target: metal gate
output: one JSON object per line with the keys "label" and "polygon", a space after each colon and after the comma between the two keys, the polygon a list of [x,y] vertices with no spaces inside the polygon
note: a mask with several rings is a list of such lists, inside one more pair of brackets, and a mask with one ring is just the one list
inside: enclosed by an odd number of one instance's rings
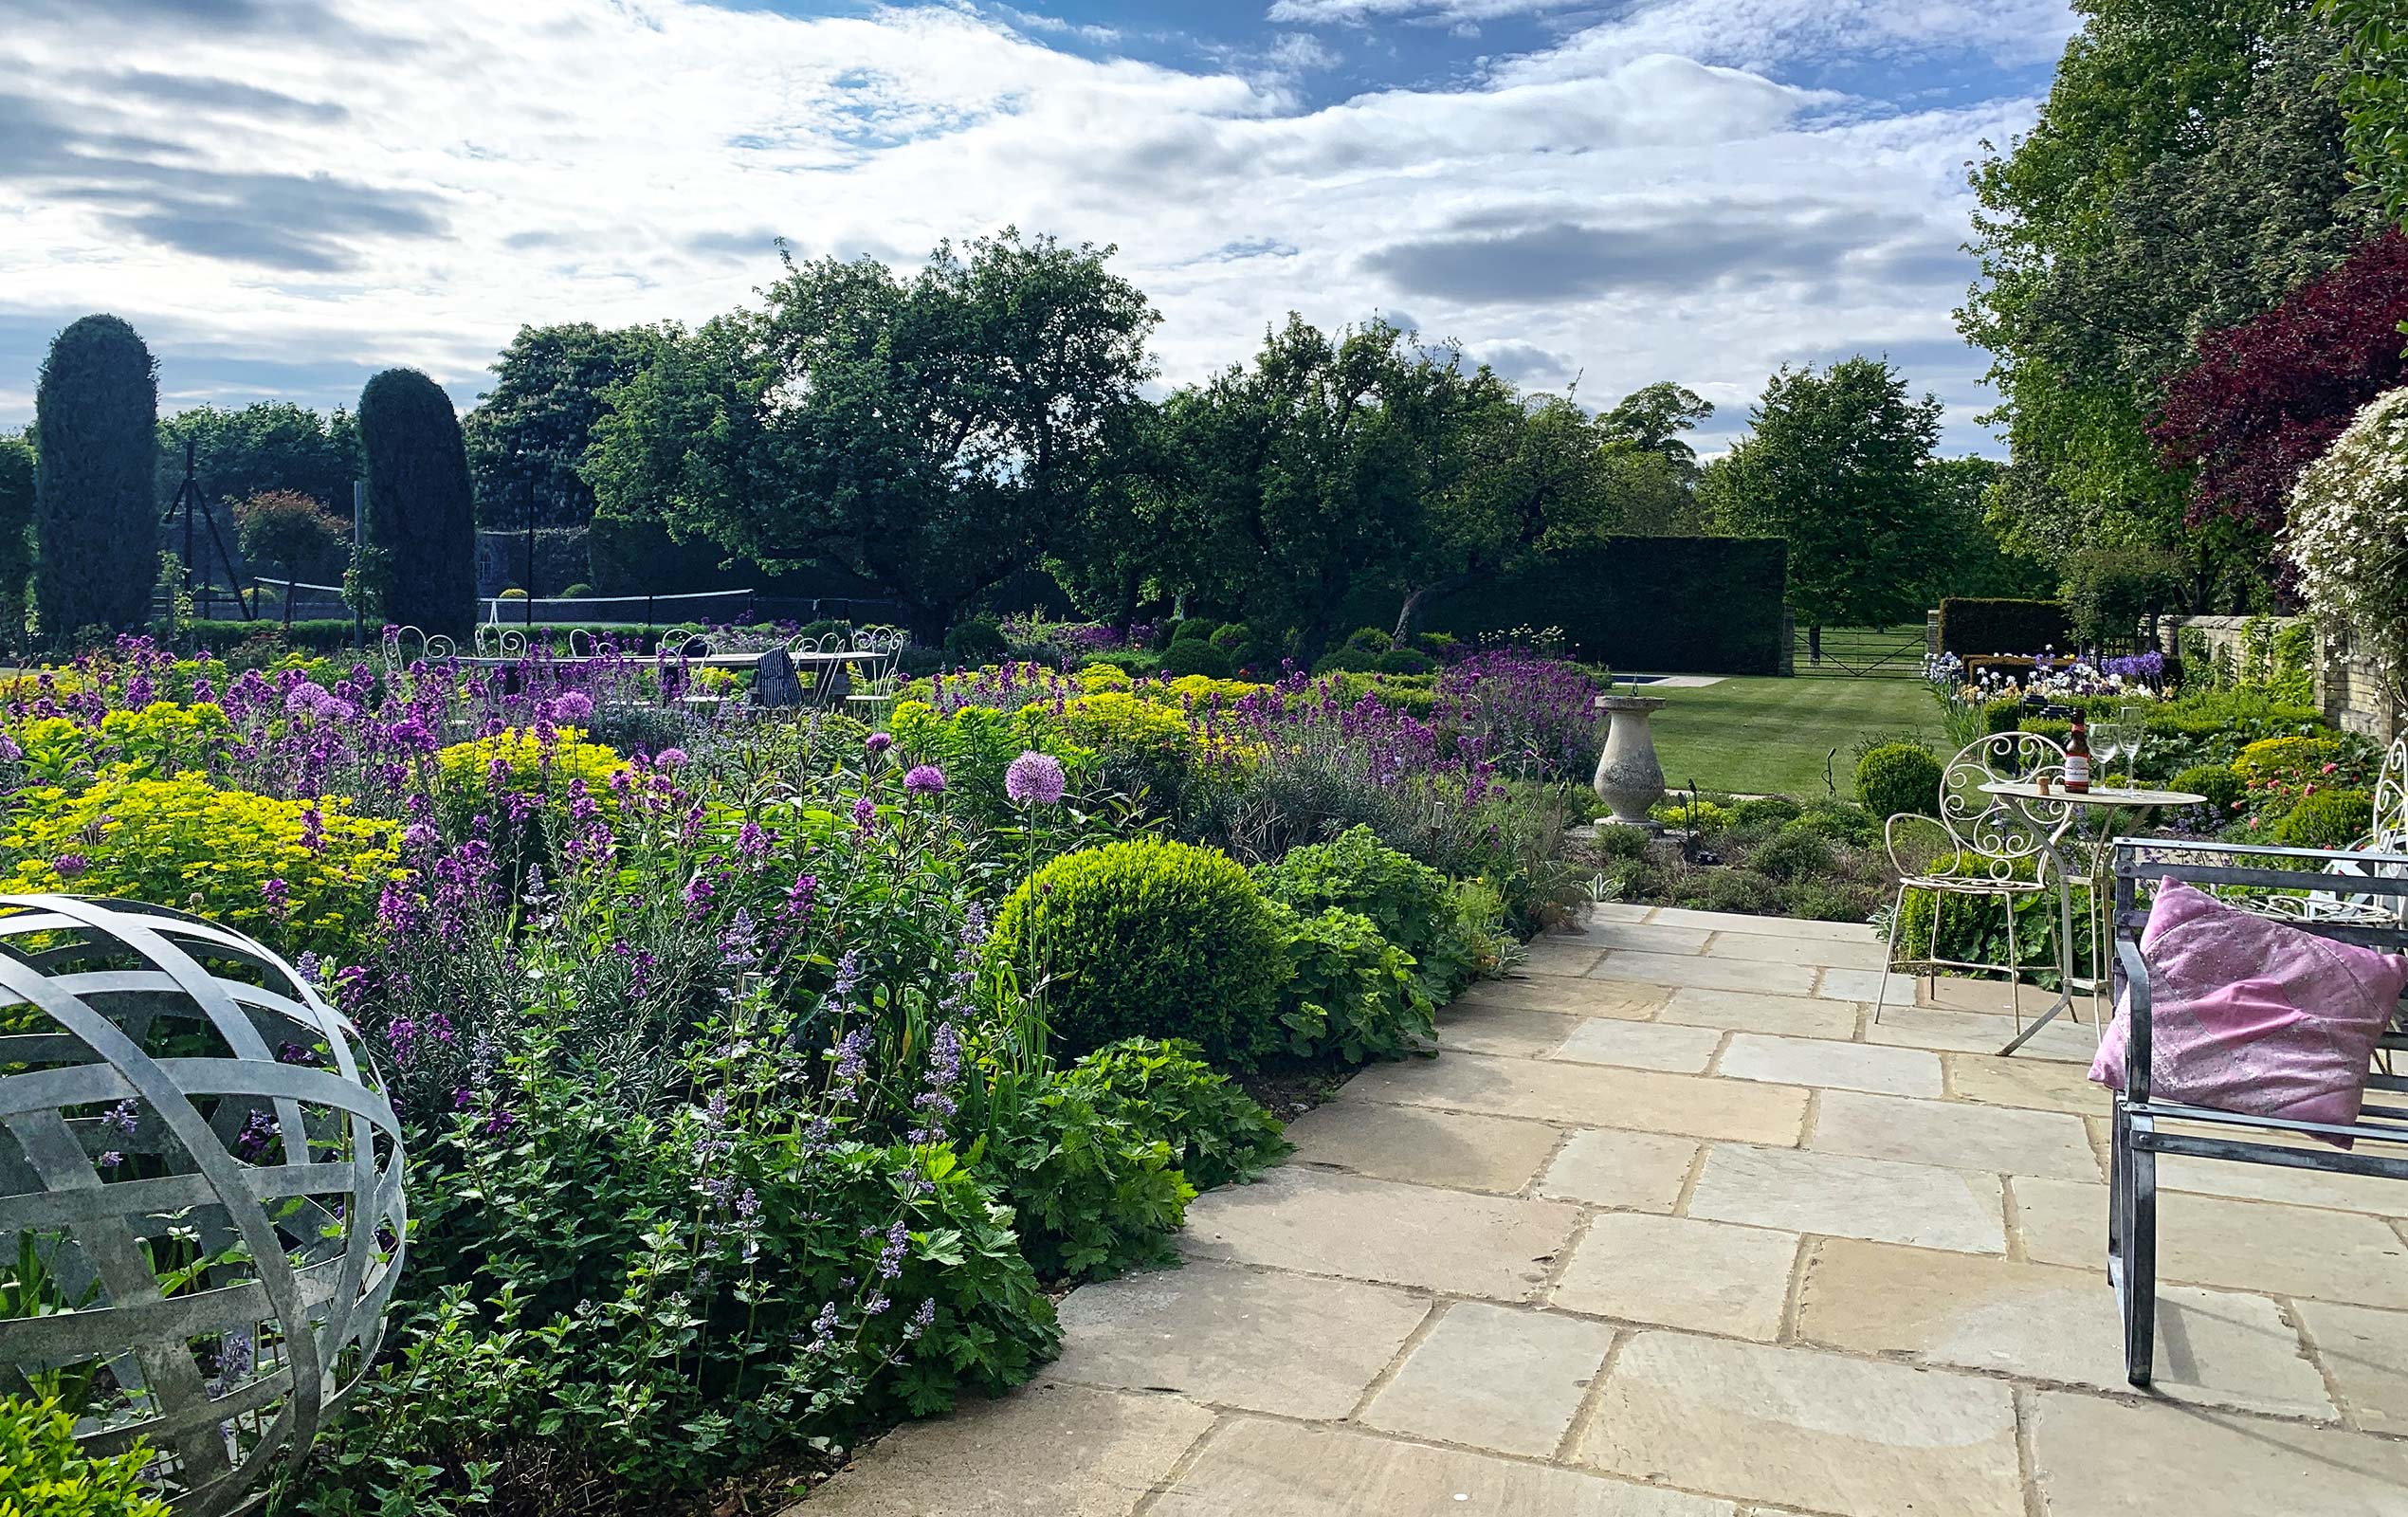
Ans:
{"label": "metal gate", "polygon": [[1922,679],[1926,647],[1925,628],[1920,623],[1887,629],[1824,627],[1817,637],[1807,626],[1797,626],[1793,631],[1794,672],[1799,677],[1876,678]]}

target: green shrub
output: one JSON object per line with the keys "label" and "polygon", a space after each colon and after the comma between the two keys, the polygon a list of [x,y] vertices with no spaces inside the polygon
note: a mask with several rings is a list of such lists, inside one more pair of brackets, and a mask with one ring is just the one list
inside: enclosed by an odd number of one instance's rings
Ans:
{"label": "green shrub", "polygon": [[953,665],[975,667],[998,662],[1009,654],[1009,646],[996,620],[991,616],[976,616],[958,623],[946,632],[943,645],[946,657]]}
{"label": "green shrub", "polygon": [[1224,1075],[1210,1069],[1193,1042],[1126,1039],[1089,1053],[1057,1077],[1065,1087],[1082,1091],[1098,1110],[1169,1146],[1177,1167],[1199,1192],[1250,1179],[1290,1151],[1279,1121]]}
{"label": "green shrub", "polygon": [[987,951],[1044,996],[1052,1033],[1071,1053],[1083,1052],[1134,1034],[1193,1039],[1215,1061],[1247,1066],[1282,1041],[1276,1018],[1283,966],[1277,923],[1245,868],[1218,851],[1150,837],[1062,855],[1034,872],[1011,894],[998,914]]}
{"label": "green shrub", "polygon": [[1857,798],[1868,812],[1884,819],[1899,813],[1937,814],[1943,765],[1928,748],[1917,742],[1892,741],[1873,748],[1863,755],[1856,767],[1855,785]]}
{"label": "green shrub", "polygon": [[1734,809],[1709,799],[1700,798],[1693,802],[1686,799],[1659,801],[1650,812],[1651,818],[1666,826],[1706,833],[1726,832],[1737,819]]}
{"label": "green shrub", "polygon": [[2271,839],[2279,846],[2328,850],[2344,850],[2369,832],[2372,821],[2372,798],[2365,791],[2320,789],[2300,797],[2273,827]]}
{"label": "green shrub", "polygon": [[476,619],[475,527],[470,480],[457,411],[448,394],[424,373],[395,368],[374,375],[363,389],[357,417],[366,472],[368,539],[379,552],[375,591],[385,620],[465,638]]}
{"label": "green shrub", "polygon": [[8,1517],[169,1517],[169,1505],[147,1492],[140,1476],[152,1454],[146,1444],[115,1455],[87,1455],[74,1441],[75,1417],[53,1402],[0,1395],[0,1513]]}
{"label": "green shrub", "polygon": [[[1902,954],[1921,958],[1932,954],[1933,911],[1941,910],[1937,958],[1965,962],[2004,963],[2008,959],[2006,901],[2012,900],[2015,914],[2016,961],[2029,980],[2054,989],[2059,907],[2054,888],[2007,898],[1909,890],[1905,894],[1903,913],[1890,925],[1891,940]],[[2088,962],[2091,932],[2078,887],[2074,912],[2075,931],[2074,962]],[[1933,868],[1953,868],[1961,873],[1987,874],[1987,865],[1975,857],[1942,855]],[[2034,868],[2027,860],[2019,868],[2018,878],[2032,880]]]}
{"label": "green shrub", "polygon": [[1283,951],[1290,974],[1283,991],[1280,1016],[1287,1034],[1287,1051],[1304,1058],[1334,1053],[1348,1064],[1403,1055],[1435,1038],[1434,1005],[1418,981],[1414,958],[1381,936],[1372,921],[1359,913],[1332,908],[1307,917],[1281,905]]}
{"label": "green shrub", "polygon": [[1595,844],[1599,853],[1608,859],[1642,861],[1648,857],[1654,837],[1644,829],[1633,825],[1606,823],[1595,827]]}
{"label": "green shrub", "polygon": [[2071,629],[2065,607],[2056,601],[2003,598],[1944,597],[1940,604],[1939,635],[1942,651],[1965,656],[1991,654],[2034,654],[2048,648],[2068,646]]}
{"label": "green shrub", "polygon": [[1231,622],[1213,631],[1209,640],[1213,647],[1226,652],[1237,668],[1267,668],[1275,664],[1278,643],[1275,637],[1258,631],[1242,622]]}
{"label": "green shrub", "polygon": [[1173,642],[1159,657],[1160,667],[1174,676],[1201,675],[1216,679],[1228,679],[1235,673],[1235,661],[1230,653],[1202,637],[1190,637]]}
{"label": "green shrub", "polygon": [[2295,736],[2263,740],[2247,744],[2235,758],[2232,767],[2243,782],[2313,776],[2326,763],[2341,763],[2349,756],[2344,742],[2332,738]]}
{"label": "green shrub", "polygon": [[1187,641],[1209,641],[1220,628],[1219,624],[1208,618],[1186,618],[1173,625],[1169,641],[1170,647]]}
{"label": "green shrub", "polygon": [[1424,993],[1433,1004],[1443,1004],[1472,980],[1487,945],[1483,938],[1464,939],[1449,883],[1442,873],[1384,844],[1370,827],[1359,824],[1330,842],[1295,848],[1275,863],[1256,868],[1255,876],[1267,897],[1305,915],[1335,907],[1366,915],[1380,934],[1416,961]]}
{"label": "green shrub", "polygon": [[1116,668],[1135,679],[1152,677],[1162,669],[1164,662],[1161,652],[1146,649],[1111,649],[1089,653],[1079,660],[1077,667],[1106,667]]}
{"label": "green shrub", "polygon": [[24,633],[27,586],[33,570],[32,537],[36,504],[36,465],[33,450],[18,438],[0,438],[0,646],[17,647]]}
{"label": "green shrub", "polygon": [[596,594],[593,585],[582,582],[575,582],[557,592],[557,598],[567,599],[591,598]]}
{"label": "green shrub", "polygon": [[1783,914],[1810,920],[1860,923],[1868,921],[1881,905],[1881,893],[1871,886],[1849,881],[1811,880],[1795,884],[1784,895]]}
{"label": "green shrub", "polygon": [[2081,647],[2125,646],[2134,638],[2143,617],[2162,610],[2180,597],[2182,588],[2180,561],[2165,551],[2138,547],[2091,546],[2075,550],[2063,561],[2061,588],[2071,629]]}
{"label": "green shrub", "polygon": [[1881,841],[1887,816],[1876,816],[1865,806],[1844,802],[1826,802],[1807,808],[1789,825],[1789,829],[1811,831],[1831,840],[1860,848],[1874,847]]}
{"label": "green shrub", "polygon": [[1099,1107],[1094,1091],[1053,1075],[1041,1082],[1035,1095],[996,1115],[981,1168],[999,1186],[1015,1215],[1022,1252],[1040,1279],[1094,1280],[1174,1261],[1172,1243],[1196,1190],[1177,1169],[1171,1145]]}
{"label": "green shrub", "polygon": [[501,600],[517,601],[523,601],[529,598],[526,591],[515,586],[503,589],[497,597]]}
{"label": "green shrub", "polygon": [[1766,877],[1742,868],[1724,868],[1708,872],[1698,894],[1683,897],[1683,905],[1694,905],[1707,910],[1745,914],[1772,914],[1779,912],[1782,903],[1779,886]]}
{"label": "green shrub", "polygon": [[1815,830],[1791,823],[1749,855],[1748,866],[1768,878],[1790,883],[1805,881],[1831,871],[1834,863],[1832,842]]}
{"label": "green shrub", "polygon": [[157,389],[154,357],[133,327],[115,316],[91,315],[70,323],[53,340],[36,381],[36,534],[39,543],[36,597],[42,629],[54,643],[87,625],[120,630],[138,627],[147,619],[159,559],[155,473]]}
{"label": "green shrub", "polygon": [[1376,655],[1375,667],[1377,672],[1394,675],[1425,675],[1434,673],[1438,667],[1437,660],[1426,653],[1412,649],[1395,649]]}
{"label": "green shrub", "polygon": [[2208,806],[2220,817],[2228,817],[2245,792],[2246,782],[2241,774],[2232,766],[2201,764],[2185,769],[2173,777],[2168,787],[2174,791],[2203,795]]}
{"label": "green shrub", "polygon": [[1359,629],[1346,638],[1342,647],[1348,650],[1376,654],[1389,652],[1393,647],[1392,634],[1378,628],[1366,626]]}
{"label": "green shrub", "polygon": [[1734,825],[1742,827],[1756,827],[1770,824],[1777,826],[1795,819],[1801,814],[1803,808],[1796,801],[1784,796],[1770,795],[1751,798],[1737,803],[1732,812]]}

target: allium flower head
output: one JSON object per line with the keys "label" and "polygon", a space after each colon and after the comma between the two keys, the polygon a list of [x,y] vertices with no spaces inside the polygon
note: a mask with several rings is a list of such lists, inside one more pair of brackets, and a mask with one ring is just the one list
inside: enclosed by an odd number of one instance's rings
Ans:
{"label": "allium flower head", "polygon": [[930,795],[943,793],[946,788],[946,779],[940,770],[934,766],[922,764],[914,767],[906,773],[903,782],[905,793],[913,795]]}
{"label": "allium flower head", "polygon": [[884,732],[874,732],[867,737],[865,742],[866,752],[873,757],[883,755],[892,748],[894,740],[890,734]]}
{"label": "allium flower head", "polygon": [[1045,753],[1030,750],[1023,753],[1009,765],[1004,779],[1006,795],[1016,804],[1048,806],[1059,803],[1065,793],[1067,781],[1064,768],[1058,759]]}

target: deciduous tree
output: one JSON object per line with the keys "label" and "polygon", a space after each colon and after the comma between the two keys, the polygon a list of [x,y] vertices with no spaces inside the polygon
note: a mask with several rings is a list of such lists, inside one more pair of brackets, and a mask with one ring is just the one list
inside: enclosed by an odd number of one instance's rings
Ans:
{"label": "deciduous tree", "polygon": [[295,597],[292,581],[307,578],[322,582],[341,574],[347,556],[350,536],[348,521],[335,518],[320,502],[295,491],[265,491],[237,504],[235,514],[240,547],[246,562],[278,567],[286,582],[283,602],[283,620],[288,628],[292,620]]}
{"label": "deciduous tree", "polygon": [[519,527],[532,493],[539,524],[549,527],[582,527],[591,521],[595,509],[594,492],[579,471],[611,389],[639,372],[660,347],[663,333],[652,327],[603,328],[587,322],[522,327],[494,363],[496,382],[462,422],[481,522],[495,527]]}

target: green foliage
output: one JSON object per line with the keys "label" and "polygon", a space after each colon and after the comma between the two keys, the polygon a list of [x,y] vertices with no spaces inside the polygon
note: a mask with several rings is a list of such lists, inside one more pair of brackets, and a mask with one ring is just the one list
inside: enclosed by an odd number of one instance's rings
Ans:
{"label": "green foliage", "polygon": [[153,493],[156,445],[155,361],[132,327],[115,316],[93,315],[70,323],[53,341],[37,380],[35,406],[38,439],[36,534],[40,547],[36,596],[45,635],[58,641],[87,625],[128,630],[146,621],[158,567],[158,520]]}
{"label": "green foliage", "polygon": [[2198,764],[2182,770],[2172,777],[2167,787],[2178,792],[2202,795],[2207,806],[2218,818],[2228,818],[2246,789],[2245,778],[2229,764]]}
{"label": "green foliage", "polygon": [[1827,802],[1807,808],[1789,826],[1813,832],[1827,838],[1860,848],[1871,848],[1879,843],[1887,815],[1876,816],[1869,806],[1842,802]]}
{"label": "green foliage", "polygon": [[15,437],[0,437],[0,646],[19,646],[24,634],[28,585],[33,570],[33,532],[36,505],[36,460],[30,448]]}
{"label": "green foliage", "polygon": [[1724,530],[1787,540],[1787,603],[1801,624],[1884,627],[1922,612],[1925,594],[1900,566],[1922,561],[1931,524],[1925,470],[1937,441],[1942,406],[1935,396],[1913,401],[1902,377],[1885,361],[1857,356],[1835,364],[1826,373],[1784,368],[1774,375],[1752,414],[1753,432],[1707,468],[1700,489]]}
{"label": "green foliage", "polygon": [[977,616],[957,623],[945,634],[944,649],[948,659],[958,667],[977,667],[997,662],[1007,656],[1009,648],[996,619],[991,616]]}
{"label": "green foliage", "polygon": [[1282,995],[1281,1019],[1286,1030],[1288,1052],[1304,1057],[1335,1055],[1349,1064],[1398,1056],[1429,1048],[1435,1036],[1434,1005],[1417,978],[1414,958],[1382,937],[1370,918],[1335,907],[1307,917],[1279,905],[1282,947],[1289,974]]}
{"label": "green foliage", "polygon": [[2343,27],[2347,46],[2340,68],[2341,102],[2347,119],[2347,143],[2360,171],[2381,194],[2392,219],[2408,225],[2408,27],[2390,0],[2319,0],[2319,12]]}
{"label": "green foliage", "polygon": [[[2008,961],[2007,911],[2013,909],[2016,934],[2015,958],[2027,980],[2053,989],[2059,908],[2055,890],[2047,888],[2008,898],[1909,890],[1905,895],[1903,911],[1888,928],[1901,958],[1934,957],[1964,962],[2003,963]],[[2089,919],[2078,885],[2074,911],[2076,939],[2074,962],[2087,963],[2090,935]],[[1987,866],[1972,856],[1943,855],[1934,868],[1953,866],[1961,872],[1985,874]],[[1937,949],[1932,947],[1936,910],[1938,928]],[[2033,872],[2027,864],[2020,877],[2029,880]]]}
{"label": "green foliage", "polygon": [[147,1492],[140,1474],[152,1454],[147,1443],[113,1455],[88,1456],[74,1442],[75,1417],[53,1402],[0,1395],[0,1517],[169,1517],[169,1505]]}
{"label": "green foliage", "polygon": [[[349,550],[349,522],[333,516],[319,502],[293,491],[269,491],[250,497],[236,507],[235,520],[238,541],[245,560],[257,568],[272,568],[287,580],[323,580],[342,573]],[[294,596],[283,596],[284,618],[289,622]]]}
{"label": "green foliage", "polygon": [[2157,614],[2179,603],[2182,591],[2180,560],[2170,553],[2151,548],[2092,546],[2078,551],[2065,559],[2061,588],[2071,631],[2081,648],[2120,647],[2133,643],[2143,617]]}
{"label": "green foliage", "polygon": [[462,422],[463,438],[481,521],[488,527],[522,527],[531,499],[538,524],[547,527],[585,527],[595,512],[594,492],[579,471],[611,387],[632,376],[651,358],[663,336],[648,326],[609,329],[577,322],[544,326],[522,325],[493,364],[496,382]]}
{"label": "green foliage", "polygon": [[355,816],[346,797],[286,801],[212,786],[196,772],[145,778],[137,764],[107,769],[81,791],[47,785],[20,795],[0,842],[0,889],[18,892],[59,891],[142,900],[192,911],[268,943],[289,956],[306,950],[336,958],[354,952],[395,865],[394,824]]}
{"label": "green foliage", "polygon": [[983,1158],[1017,1218],[1022,1252],[1041,1279],[1098,1280],[1136,1268],[1167,1264],[1176,1257],[1171,1243],[1196,1191],[1177,1168],[1171,1145],[1100,1109],[1091,1091],[1049,1076],[1031,1098],[1019,1101],[992,1130]]}
{"label": "green foliage", "polygon": [[1168,646],[1175,646],[1181,641],[1197,640],[1210,641],[1222,628],[1222,624],[1206,617],[1191,617],[1180,620],[1173,626]]}
{"label": "green foliage", "polygon": [[1828,873],[1834,863],[1833,843],[1815,828],[1791,823],[1756,850],[1748,860],[1749,867],[1771,879],[1789,884],[1800,883]]}
{"label": "green foliage", "polygon": [[1724,832],[1735,823],[1736,814],[1730,806],[1712,800],[1701,798],[1693,802],[1687,800],[1668,800],[1657,803],[1651,811],[1651,818],[1667,826],[1708,833]]}
{"label": "green foliage", "polygon": [[1044,1001],[1051,1033],[1069,1051],[1082,1052],[1134,1034],[1191,1039],[1214,1061],[1245,1067],[1278,1045],[1275,1013],[1283,966],[1278,933],[1267,904],[1245,868],[1216,850],[1146,837],[1066,854],[1039,868],[1013,890],[997,915],[988,952]]}
{"label": "green foliage", "polygon": [[416,370],[393,369],[375,375],[363,389],[358,415],[367,484],[367,537],[382,554],[375,592],[386,621],[465,638],[476,619],[475,525],[470,481],[459,421],[450,397],[430,378]]}
{"label": "green foliage", "polygon": [[2032,655],[2052,647],[2070,647],[2071,626],[2063,603],[2052,600],[1947,597],[1940,602],[1939,638],[1943,651],[1968,657],[1995,654]]}
{"label": "green foliage", "polygon": [[1798,817],[1804,810],[1798,803],[1784,796],[1770,795],[1756,797],[1737,803],[1733,810],[1733,826],[1741,828],[1778,827]]}
{"label": "green foliage", "polygon": [[1899,741],[1881,744],[1867,751],[1859,759],[1855,777],[1855,791],[1859,803],[1873,815],[1884,818],[1904,813],[1936,815],[1943,775],[1942,761],[1925,746],[1918,742]]}
{"label": "green foliage", "polygon": [[1596,847],[1600,854],[1608,859],[1630,860],[1642,860],[1647,857],[1652,839],[1646,830],[1633,825],[1607,824],[1596,827],[1595,832]]}
{"label": "green foliage", "polygon": [[1160,668],[1175,676],[1200,675],[1217,679],[1231,678],[1235,673],[1236,662],[1231,653],[1201,636],[1175,639],[1158,657]]}
{"label": "green foliage", "polygon": [[1199,1192],[1250,1179],[1289,1152],[1279,1122],[1226,1076],[1210,1069],[1195,1043],[1131,1038],[1102,1048],[1079,1059],[1057,1078],[1064,1087],[1081,1091],[1101,1112],[1170,1147],[1176,1165]]}
{"label": "green foliage", "polygon": [[1336,907],[1368,917],[1380,935],[1412,958],[1419,967],[1426,999],[1443,1005],[1474,978],[1484,945],[1480,939],[1464,940],[1445,875],[1385,844],[1370,827],[1358,824],[1328,843],[1302,846],[1252,871],[1266,897],[1306,915]]}
{"label": "green foliage", "polygon": [[2280,846],[2329,850],[2346,850],[2369,832],[2372,821],[2372,796],[2364,790],[2319,789],[2299,798],[2273,827],[2272,840]]}

